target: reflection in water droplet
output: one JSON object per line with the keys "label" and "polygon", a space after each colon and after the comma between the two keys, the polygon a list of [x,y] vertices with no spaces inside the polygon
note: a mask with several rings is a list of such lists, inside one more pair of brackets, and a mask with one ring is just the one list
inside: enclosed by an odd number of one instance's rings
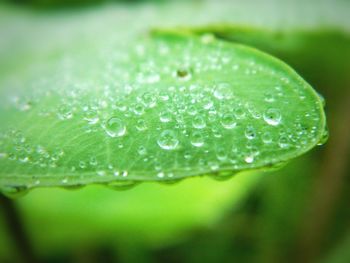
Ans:
{"label": "reflection in water droplet", "polygon": [[179,143],[179,141],[174,131],[170,130],[165,130],[160,134],[160,138],[157,141],[158,144],[162,149],[167,150],[175,150]]}
{"label": "reflection in water droplet", "polygon": [[107,134],[111,137],[120,137],[126,134],[126,127],[122,121],[119,118],[113,117],[106,122],[105,126],[105,130]]}

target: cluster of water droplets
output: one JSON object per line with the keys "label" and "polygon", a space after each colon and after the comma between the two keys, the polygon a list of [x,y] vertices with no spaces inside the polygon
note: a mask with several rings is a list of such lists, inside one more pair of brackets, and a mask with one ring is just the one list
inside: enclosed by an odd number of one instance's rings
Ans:
{"label": "cluster of water droplets", "polygon": [[[239,54],[232,54],[230,49],[207,49],[205,45],[213,41],[203,38],[204,48],[200,49],[191,42],[171,45],[163,41],[157,41],[149,46],[140,44],[127,54],[110,51],[114,56],[103,57],[92,68],[104,67],[102,79],[97,83],[91,78],[77,85],[73,72],[69,72],[64,81],[52,83],[52,89],[41,85],[42,89],[36,89],[31,97],[10,97],[8,109],[14,108],[24,116],[39,116],[48,129],[49,137],[37,138],[38,133],[29,132],[30,122],[20,130],[11,129],[1,134],[0,147],[0,159],[23,164],[18,171],[29,172],[28,165],[48,169],[45,171],[60,171],[62,184],[89,181],[92,176],[97,176],[100,182],[109,181],[112,177],[130,181],[162,179],[170,180],[184,176],[219,172],[223,170],[237,170],[262,166],[272,163],[285,154],[294,153],[317,140],[319,109],[302,103],[300,110],[290,107],[291,103],[301,103],[311,95],[305,90],[298,90],[288,78],[279,75],[271,69]],[[268,75],[269,80],[266,84],[256,81]],[[63,71],[60,63],[57,72]],[[63,138],[69,141],[62,146]],[[122,187],[129,185],[123,182]],[[79,70],[76,75],[83,74]]]}

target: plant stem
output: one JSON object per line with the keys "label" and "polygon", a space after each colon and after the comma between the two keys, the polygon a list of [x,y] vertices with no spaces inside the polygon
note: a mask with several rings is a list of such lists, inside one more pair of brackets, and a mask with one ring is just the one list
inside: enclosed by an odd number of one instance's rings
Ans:
{"label": "plant stem", "polygon": [[18,252],[18,255],[21,261],[25,263],[35,263],[39,262],[35,255],[26,232],[24,228],[22,220],[20,214],[14,201],[6,197],[0,193],[0,207],[3,211],[4,220],[7,225],[8,230],[10,234],[13,239],[15,245]]}

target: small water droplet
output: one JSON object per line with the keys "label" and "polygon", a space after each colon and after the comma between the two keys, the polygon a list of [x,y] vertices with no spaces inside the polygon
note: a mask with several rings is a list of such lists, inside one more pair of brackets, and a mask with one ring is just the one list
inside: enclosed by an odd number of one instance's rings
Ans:
{"label": "small water droplet", "polygon": [[120,119],[115,117],[111,117],[106,123],[105,126],[105,130],[107,134],[111,137],[120,137],[125,135],[126,133],[126,127]]}
{"label": "small water droplet", "polygon": [[148,92],[144,93],[141,97],[138,97],[138,99],[144,106],[144,107],[148,108],[152,108],[156,106],[156,97],[152,94]]}
{"label": "small water droplet", "polygon": [[253,127],[249,125],[249,127],[248,125],[245,131],[245,135],[247,139],[251,140],[255,138],[256,137],[256,133],[254,128]]}
{"label": "small water droplet", "polygon": [[162,149],[167,150],[175,150],[179,143],[179,141],[174,131],[170,130],[165,130],[160,134],[160,137],[157,141],[158,144]]}
{"label": "small water droplet", "polygon": [[224,114],[221,118],[221,121],[220,122],[224,128],[229,129],[233,129],[237,124],[235,119],[233,115],[234,114],[228,113]]}
{"label": "small water droplet", "polygon": [[202,147],[204,144],[204,139],[202,133],[198,132],[194,131],[191,137],[191,144],[196,147]]}
{"label": "small water droplet", "polygon": [[262,141],[266,144],[268,144],[272,142],[272,136],[270,132],[264,132],[262,135]]}
{"label": "small water droplet", "polygon": [[165,123],[166,122],[170,122],[172,120],[172,116],[171,112],[167,111],[164,111],[159,114],[160,118],[160,121]]}
{"label": "small water droplet", "polygon": [[204,117],[201,115],[196,115],[193,119],[192,124],[194,128],[198,129],[202,129],[206,127],[206,123]]}
{"label": "small water droplet", "polygon": [[214,91],[214,97],[215,97],[220,100],[226,99],[230,99],[232,97],[232,93],[231,86],[229,83],[222,83],[218,84]]}
{"label": "small water droplet", "polygon": [[89,164],[92,166],[96,166],[97,165],[97,161],[95,157],[90,157]]}
{"label": "small water droplet", "polygon": [[136,125],[136,129],[139,131],[143,131],[147,129],[147,127],[146,123],[144,119],[138,119]]}
{"label": "small water droplet", "polygon": [[99,118],[96,111],[92,110],[88,110],[85,112],[84,119],[85,120],[90,124],[96,124],[99,120]]}
{"label": "small water droplet", "polygon": [[279,142],[278,143],[281,148],[289,148],[290,144],[289,146],[289,141],[287,136],[283,135],[281,135],[279,139]]}
{"label": "small water droplet", "polygon": [[139,146],[138,151],[139,154],[141,155],[145,155],[147,153],[147,149],[143,146]]}
{"label": "small water droplet", "polygon": [[80,161],[79,163],[79,167],[82,169],[86,168],[86,163],[84,161]]}
{"label": "small water droplet", "polygon": [[58,110],[57,116],[58,114],[59,119],[64,120],[71,119],[73,116],[73,114],[70,107],[67,105],[61,105]]}
{"label": "small water droplet", "polygon": [[246,114],[243,108],[244,107],[236,107],[234,110],[234,115],[237,119],[241,119],[245,118]]}
{"label": "small water droplet", "polygon": [[250,154],[251,155],[247,155],[244,159],[246,163],[250,164],[254,162],[254,155]]}

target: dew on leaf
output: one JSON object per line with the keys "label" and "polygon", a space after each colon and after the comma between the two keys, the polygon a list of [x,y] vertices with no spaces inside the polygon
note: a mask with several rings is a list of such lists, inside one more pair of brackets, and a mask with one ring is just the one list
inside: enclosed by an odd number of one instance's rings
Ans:
{"label": "dew on leaf", "polygon": [[221,118],[220,122],[224,128],[228,129],[232,129],[237,126],[236,120],[232,113],[225,113]]}
{"label": "dew on leaf", "polygon": [[202,129],[206,127],[206,125],[205,118],[201,115],[198,115],[194,116],[192,123],[193,127],[197,129]]}
{"label": "dew on leaf", "polygon": [[120,137],[125,135],[126,133],[126,127],[120,118],[112,117],[105,123],[105,127],[104,127],[107,134],[111,137]]}
{"label": "dew on leaf", "polygon": [[271,108],[267,110],[266,110],[263,115],[263,118],[266,123],[270,125],[275,126],[279,125],[281,121],[281,114],[279,110],[277,109]]}
{"label": "dew on leaf", "polygon": [[256,136],[256,132],[253,126],[249,125],[246,128],[245,133],[245,137],[250,140],[254,139]]}
{"label": "dew on leaf", "polygon": [[179,142],[175,132],[171,130],[164,130],[160,135],[159,139],[157,141],[158,144],[162,149],[167,150],[174,150],[178,146]]}
{"label": "dew on leaf", "polygon": [[200,132],[195,131],[191,136],[191,144],[196,147],[202,147],[204,144],[204,139],[202,133]]}

